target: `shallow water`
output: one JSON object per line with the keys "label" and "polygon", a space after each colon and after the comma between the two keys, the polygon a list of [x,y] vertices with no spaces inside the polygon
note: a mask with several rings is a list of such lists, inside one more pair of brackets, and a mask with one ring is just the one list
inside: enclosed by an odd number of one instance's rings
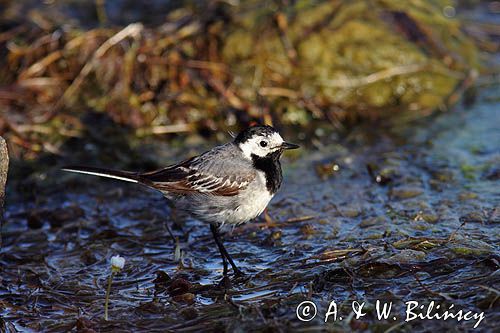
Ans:
{"label": "shallow water", "polygon": [[[87,328],[101,331],[140,330],[144,331],[241,329],[250,330],[276,329],[281,331],[319,329],[384,331],[392,328],[403,331],[452,329],[457,323],[453,321],[413,321],[405,324],[402,302],[416,300],[426,303],[432,301],[473,311],[485,311],[486,319],[478,326],[485,331],[492,330],[500,318],[498,310],[498,283],[500,200],[499,182],[500,148],[500,108],[495,100],[497,85],[484,90],[470,110],[459,106],[453,110],[392,131],[357,128],[346,138],[338,140],[326,137],[313,148],[304,148],[301,153],[284,158],[284,186],[269,207],[269,219],[260,218],[225,235],[225,245],[249,278],[233,281],[230,289],[219,286],[222,266],[207,225],[191,220],[181,227],[176,227],[161,195],[137,186],[93,178],[63,175],[54,168],[36,174],[32,180],[37,186],[10,196],[3,231],[4,243],[0,258],[2,273],[0,280],[1,328],[12,331],[64,331]],[[314,301],[323,314],[331,300],[336,300],[345,316],[343,321],[323,323],[321,315],[309,323],[296,320],[296,306],[305,299]],[[113,280],[109,322],[103,320],[104,293],[109,270],[109,258],[117,253],[126,258],[125,268]],[[399,320],[376,320],[373,309],[376,299],[394,301]],[[171,162],[183,154],[161,142],[148,146],[160,160]],[[347,316],[353,300],[365,303],[369,313],[359,321]],[[181,248],[182,261],[175,261],[175,243],[165,228],[168,223]],[[11,193],[23,188],[18,179],[12,179]],[[471,329],[474,322],[460,323],[461,330]],[[30,200],[22,197],[30,192]]]}

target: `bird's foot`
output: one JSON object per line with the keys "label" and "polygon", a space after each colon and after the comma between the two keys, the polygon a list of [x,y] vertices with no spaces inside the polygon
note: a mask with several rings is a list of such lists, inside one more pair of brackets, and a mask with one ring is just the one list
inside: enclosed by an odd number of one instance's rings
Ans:
{"label": "bird's foot", "polygon": [[251,275],[249,275],[238,270],[237,273],[236,271],[232,280],[233,283],[240,284],[246,283],[251,277]]}
{"label": "bird's foot", "polygon": [[247,282],[251,277],[251,276],[247,274],[242,272],[241,270],[234,271],[234,275],[230,278],[230,276],[226,274],[223,275],[222,279],[218,282],[217,286],[221,288],[221,289],[228,290],[232,288],[233,284],[241,284]]}
{"label": "bird's foot", "polygon": [[246,274],[244,272],[237,268],[233,267],[234,275],[235,278],[241,278],[246,276]]}
{"label": "bird's foot", "polygon": [[218,284],[219,285],[217,286],[226,291],[232,288],[232,284],[230,278],[226,275],[224,275],[222,279]]}

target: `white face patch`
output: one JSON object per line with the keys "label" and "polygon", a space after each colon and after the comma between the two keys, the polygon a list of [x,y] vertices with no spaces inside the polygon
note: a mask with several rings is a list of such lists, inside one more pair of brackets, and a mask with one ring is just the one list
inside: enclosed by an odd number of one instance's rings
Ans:
{"label": "white face patch", "polygon": [[275,132],[270,135],[256,135],[244,142],[239,144],[239,146],[243,153],[246,158],[251,159],[251,155],[255,155],[260,157],[264,157],[280,149],[280,146],[283,144],[284,140],[279,134]]}

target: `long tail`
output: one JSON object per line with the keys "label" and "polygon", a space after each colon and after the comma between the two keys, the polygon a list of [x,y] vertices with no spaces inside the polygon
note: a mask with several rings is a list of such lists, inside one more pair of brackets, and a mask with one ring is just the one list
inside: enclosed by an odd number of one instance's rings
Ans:
{"label": "long tail", "polygon": [[79,166],[67,166],[61,169],[65,171],[97,176],[115,179],[135,183],[144,183],[138,173],[124,171],[93,167]]}

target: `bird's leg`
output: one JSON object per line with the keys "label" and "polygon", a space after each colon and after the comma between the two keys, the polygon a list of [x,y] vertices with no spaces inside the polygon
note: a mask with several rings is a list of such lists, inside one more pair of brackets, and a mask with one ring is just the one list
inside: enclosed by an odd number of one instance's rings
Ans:
{"label": "bird's leg", "polygon": [[227,258],[235,274],[235,276],[240,277],[245,275],[235,264],[229,254],[226,251]]}
{"label": "bird's leg", "polygon": [[236,276],[243,276],[244,274],[235,264],[231,257],[225,248],[220,238],[217,227],[211,223],[210,227],[215,241],[219,249],[221,256],[223,260],[224,270],[224,277],[227,273],[227,261],[229,261],[230,265],[231,265]]}
{"label": "bird's leg", "polygon": [[227,276],[228,270],[228,264],[226,259],[224,255],[220,255],[222,256],[223,264],[223,275],[226,276]]}
{"label": "bird's leg", "polygon": [[227,259],[226,258],[223,245],[219,236],[217,228],[215,225],[211,224],[210,227],[212,233],[216,244],[217,244],[219,250],[222,258],[223,264],[223,275],[226,276],[228,271]]}

